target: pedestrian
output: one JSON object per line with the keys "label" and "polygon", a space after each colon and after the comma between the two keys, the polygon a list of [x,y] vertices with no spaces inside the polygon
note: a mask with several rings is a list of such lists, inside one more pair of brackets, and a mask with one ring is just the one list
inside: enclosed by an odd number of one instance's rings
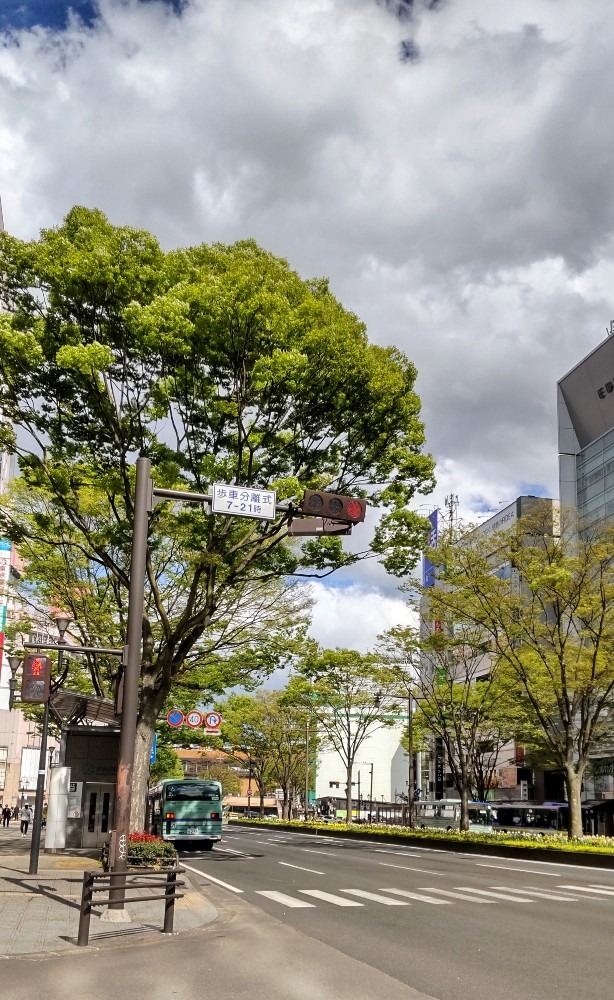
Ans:
{"label": "pedestrian", "polygon": [[28,831],[29,824],[32,818],[32,811],[30,806],[27,804],[19,810],[20,827],[21,831],[21,836],[25,838]]}
{"label": "pedestrian", "polygon": [[12,811],[10,806],[7,803],[2,810],[2,823],[3,827],[9,827],[10,820],[12,815]]}
{"label": "pedestrian", "polygon": [[13,810],[12,817],[13,819],[17,819],[19,814],[19,806],[17,805],[16,804]]}

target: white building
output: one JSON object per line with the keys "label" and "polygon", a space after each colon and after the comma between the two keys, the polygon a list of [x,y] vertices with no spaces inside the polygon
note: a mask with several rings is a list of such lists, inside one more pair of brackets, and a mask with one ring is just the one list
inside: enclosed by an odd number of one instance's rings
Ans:
{"label": "white building", "polygon": [[[375,729],[365,739],[359,749],[352,776],[352,797],[357,803],[360,798],[366,810],[372,794],[373,801],[393,802],[405,800],[408,788],[409,758],[400,741],[407,732],[407,717],[401,715],[395,725]],[[319,750],[316,777],[316,800],[331,798],[346,799],[346,767],[334,748]]]}

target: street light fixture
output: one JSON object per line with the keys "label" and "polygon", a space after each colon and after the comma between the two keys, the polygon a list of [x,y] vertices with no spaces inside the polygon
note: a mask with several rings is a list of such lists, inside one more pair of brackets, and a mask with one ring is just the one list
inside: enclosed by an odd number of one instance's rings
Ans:
{"label": "street light fixture", "polygon": [[18,670],[22,663],[22,657],[16,653],[8,657],[9,665],[11,672],[11,677],[9,680],[9,712],[13,708],[15,701],[15,694],[17,683],[16,675]]}

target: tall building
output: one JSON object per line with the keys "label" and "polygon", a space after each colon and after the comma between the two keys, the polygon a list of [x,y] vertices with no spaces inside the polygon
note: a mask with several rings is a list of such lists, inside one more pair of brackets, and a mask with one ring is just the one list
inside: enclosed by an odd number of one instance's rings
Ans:
{"label": "tall building", "polygon": [[[495,786],[491,791],[491,797],[498,800],[523,799],[562,799],[562,780],[561,775],[526,766],[524,748],[511,742],[501,749],[496,765]],[[471,536],[483,539],[498,538],[503,531],[514,526],[518,520],[539,510],[545,512],[554,525],[557,517],[558,505],[553,499],[525,495],[520,496],[476,527]],[[428,757],[424,762],[424,774],[428,773],[427,798],[457,798],[452,772],[446,759],[442,739],[434,737]],[[492,573],[509,584],[517,592],[521,585],[517,571],[507,556],[499,558],[493,543],[492,562]],[[428,611],[428,598],[422,598],[420,632],[441,631],[441,622],[432,621]],[[432,562],[425,558],[423,564],[423,586],[427,588],[439,585]],[[474,682],[490,672],[492,663],[486,651],[475,663]],[[431,547],[436,547],[439,535],[438,512],[434,511],[429,517],[432,527],[430,541]],[[421,666],[421,670],[433,670],[426,657]]]}
{"label": "tall building", "polygon": [[577,509],[581,524],[589,525],[596,520],[614,519],[614,335],[601,343],[558,382],[558,417],[560,501],[563,509]]}
{"label": "tall building", "polygon": [[[559,452],[559,480],[562,509],[577,510],[580,526],[589,526],[598,521],[614,521],[614,336],[609,336],[558,381],[557,393]],[[583,798],[591,799],[614,798],[614,748],[601,750],[585,773]]]}

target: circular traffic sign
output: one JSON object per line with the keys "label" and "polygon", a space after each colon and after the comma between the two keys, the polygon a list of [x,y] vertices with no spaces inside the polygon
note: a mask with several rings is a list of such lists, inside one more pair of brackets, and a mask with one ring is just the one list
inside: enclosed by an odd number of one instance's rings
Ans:
{"label": "circular traffic sign", "polygon": [[170,711],[167,715],[167,722],[170,726],[174,727],[178,727],[182,725],[184,721],[184,714],[179,710],[175,709]]}
{"label": "circular traffic sign", "polygon": [[193,728],[199,728],[203,723],[203,716],[201,712],[197,710],[193,710],[186,715],[185,720],[187,725]]}
{"label": "circular traffic sign", "polygon": [[216,712],[212,711],[205,714],[204,720],[206,727],[212,729],[217,729],[221,724],[222,720],[220,714]]}

